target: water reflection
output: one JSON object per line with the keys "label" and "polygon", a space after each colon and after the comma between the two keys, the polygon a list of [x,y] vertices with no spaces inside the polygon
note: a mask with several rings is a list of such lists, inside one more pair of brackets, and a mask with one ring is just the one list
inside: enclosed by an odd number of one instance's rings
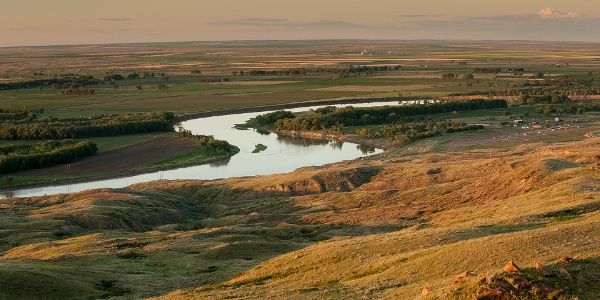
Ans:
{"label": "water reflection", "polygon": [[332,148],[337,150],[342,149],[344,143],[345,142],[337,140],[333,140],[329,143],[331,147]]}
{"label": "water reflection", "polygon": [[271,132],[259,129],[254,129],[254,132],[258,133],[258,134],[267,136],[271,134]]}
{"label": "water reflection", "polygon": [[356,149],[358,149],[364,155],[372,154],[375,153],[375,148],[370,146],[362,145],[358,144],[357,146],[356,144]]}
{"label": "water reflection", "polygon": [[231,158],[226,158],[228,159],[221,160],[214,162],[210,163],[209,166],[212,167],[216,168],[221,167],[226,167],[228,165],[231,160]]}
{"label": "water reflection", "polygon": [[281,144],[299,146],[308,147],[318,145],[326,145],[330,144],[330,140],[320,139],[312,139],[293,136],[283,135],[277,135],[277,141]]}

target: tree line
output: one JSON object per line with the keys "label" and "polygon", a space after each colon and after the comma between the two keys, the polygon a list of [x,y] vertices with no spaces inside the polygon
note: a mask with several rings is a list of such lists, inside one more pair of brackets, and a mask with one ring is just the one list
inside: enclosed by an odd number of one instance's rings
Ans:
{"label": "tree line", "polygon": [[474,68],[473,71],[475,73],[498,73],[502,71],[502,69],[500,68],[483,68],[477,67],[479,68]]}
{"label": "tree line", "polygon": [[68,163],[80,158],[92,155],[97,152],[97,145],[89,141],[65,140],[59,141],[47,141],[29,145],[9,145],[0,147],[0,173],[4,174],[17,172],[35,168],[42,168],[64,163]]}
{"label": "tree line", "polygon": [[261,126],[266,126],[274,124],[277,120],[289,118],[293,118],[296,116],[290,111],[279,110],[274,112],[269,113],[256,116],[253,121],[252,119],[251,125],[254,124]]}
{"label": "tree line", "polygon": [[231,73],[235,76],[239,75],[242,76],[304,76],[311,75],[334,74],[357,74],[362,73],[367,74],[371,74],[377,71],[382,71],[399,70],[402,68],[400,65],[394,66],[356,66],[350,65],[346,67],[332,67],[328,68],[324,67],[308,68],[298,68],[278,69],[260,70],[234,71]]}
{"label": "tree line", "polygon": [[463,122],[458,121],[436,120],[429,119],[429,120],[415,123],[410,126],[403,122],[399,122],[394,124],[384,126],[381,130],[377,131],[372,128],[361,128],[356,132],[358,136],[371,139],[384,137],[394,144],[409,144],[421,139],[441,135],[446,133],[450,133],[473,130],[483,129],[483,126],[479,125],[468,125]]}
{"label": "tree line", "polygon": [[[12,90],[36,88],[46,86],[52,86],[53,89],[58,90],[68,90],[67,92],[63,92],[63,94],[74,95],[93,95],[93,89],[82,89],[87,85],[98,85],[103,82],[112,82],[121,81],[126,79],[153,78],[155,77],[155,73],[151,72],[143,72],[142,74],[135,72],[124,76],[119,74],[111,74],[107,75],[101,79],[98,79],[93,76],[86,76],[82,75],[78,76],[67,76],[50,78],[38,79],[33,80],[16,82],[0,83],[0,90]],[[163,73],[157,74],[167,81],[168,77]]]}
{"label": "tree line", "polygon": [[66,95],[93,95],[95,94],[95,90],[94,89],[86,88],[76,88],[74,89],[69,89],[65,91],[61,91],[61,94]]}
{"label": "tree line", "polygon": [[[154,78],[157,74],[153,72],[142,72],[144,73],[137,72],[133,72],[135,73],[130,73],[124,76],[119,74],[111,74],[104,76],[102,80],[111,82],[120,81],[128,79],[150,78]],[[165,73],[160,73],[157,75],[166,80],[169,78],[167,77]],[[192,74],[194,74],[193,71]]]}
{"label": "tree line", "polygon": [[494,100],[475,99],[466,101],[453,101],[432,103],[420,105],[391,106],[364,108],[356,108],[349,106],[344,108],[328,107],[321,109],[315,110],[315,114],[309,115],[291,117],[287,117],[276,120],[275,124],[278,130],[313,131],[325,129],[331,129],[339,131],[345,126],[362,126],[391,123],[403,121],[414,116],[453,112],[454,111],[465,111],[482,109],[507,108],[507,101],[502,99]]}
{"label": "tree line", "polygon": [[91,76],[66,76],[68,77],[55,78],[39,79],[27,81],[15,82],[4,83],[0,83],[0,90],[4,90],[23,89],[33,88],[45,86],[51,86],[55,85],[60,86],[70,86],[75,85],[79,87],[87,85],[98,85],[101,81]]}
{"label": "tree line", "polygon": [[[445,73],[440,77],[443,79],[452,79],[459,78],[459,74],[449,73]],[[462,77],[464,79],[474,79],[474,75],[470,73],[466,74],[463,74]]]}
{"label": "tree line", "polygon": [[237,148],[226,141],[222,140],[216,140],[213,136],[199,135],[194,135],[191,131],[180,128],[178,132],[179,137],[182,137],[194,139],[199,146],[204,148],[209,154],[214,155],[224,155],[232,153],[237,151]]}
{"label": "tree line", "polygon": [[39,119],[6,120],[0,124],[0,139],[5,140],[25,140],[48,139],[65,139],[106,136],[126,135],[153,132],[169,132],[174,130],[175,115],[172,113],[140,113],[118,116],[120,115],[94,115],[89,118],[80,118],[58,119],[54,117]]}
{"label": "tree line", "polygon": [[564,108],[560,107],[556,107],[551,104],[546,104],[536,107],[535,113],[548,115],[557,114],[561,114],[565,113],[570,114],[582,114],[586,112],[600,111],[600,102],[593,102],[591,103],[587,103],[585,104],[581,103],[577,106],[573,105],[569,105]]}
{"label": "tree line", "polygon": [[16,109],[4,109],[0,108],[0,122],[2,122],[10,120],[21,120],[32,119],[36,118],[36,114],[39,113],[43,113],[44,109],[42,108],[37,111],[22,110]]}

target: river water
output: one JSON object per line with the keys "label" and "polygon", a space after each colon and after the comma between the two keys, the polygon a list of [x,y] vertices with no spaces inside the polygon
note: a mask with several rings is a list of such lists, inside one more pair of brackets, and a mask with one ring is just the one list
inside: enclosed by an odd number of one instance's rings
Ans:
{"label": "river water", "polygon": [[[217,139],[224,140],[240,148],[240,152],[227,160],[210,164],[149,173],[126,177],[69,184],[64,184],[18,189],[7,192],[0,192],[0,197],[26,197],[74,192],[97,188],[120,188],[136,183],[157,180],[177,180],[194,179],[208,180],[233,177],[261,175],[291,172],[299,167],[316,166],[357,158],[382,152],[382,149],[369,149],[353,143],[288,137],[280,137],[276,134],[261,133],[255,130],[241,130],[234,128],[234,124],[240,124],[251,118],[270,111],[267,111],[201,118],[182,122],[183,128],[191,131],[195,134],[212,135]],[[398,102],[371,102],[372,103],[349,104],[355,107],[365,107],[391,105],[398,105]],[[285,110],[299,112],[317,108],[322,106],[311,106]],[[268,146],[265,150],[254,153],[258,144]],[[346,105],[335,105],[341,107]]]}

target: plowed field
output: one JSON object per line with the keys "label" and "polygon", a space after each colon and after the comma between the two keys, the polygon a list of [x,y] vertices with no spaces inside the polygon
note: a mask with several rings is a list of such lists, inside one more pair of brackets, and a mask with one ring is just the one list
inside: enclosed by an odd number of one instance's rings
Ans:
{"label": "plowed field", "polygon": [[162,160],[172,156],[185,153],[194,149],[198,146],[193,139],[174,139],[164,138],[121,148],[96,155],[71,163],[68,171],[65,165],[35,170],[30,170],[15,174],[17,176],[46,176],[69,175],[78,175],[102,173],[115,173],[125,171],[148,164]]}

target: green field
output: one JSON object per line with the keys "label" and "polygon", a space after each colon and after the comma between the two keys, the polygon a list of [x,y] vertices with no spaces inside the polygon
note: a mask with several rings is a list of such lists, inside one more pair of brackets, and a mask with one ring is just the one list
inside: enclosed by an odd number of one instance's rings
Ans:
{"label": "green field", "polygon": [[[155,73],[155,77],[115,81],[120,88],[114,89],[111,82],[102,82],[97,86],[88,86],[97,92],[92,96],[63,96],[49,86],[29,89],[0,91],[0,106],[30,109],[46,108],[48,114],[63,117],[89,116],[95,113],[108,113],[121,114],[146,111],[173,111],[177,113],[190,113],[315,100],[364,97],[394,97],[407,96],[434,97],[475,91],[490,92],[514,90],[518,85],[531,81],[528,77],[541,72],[547,78],[587,79],[600,76],[597,44],[523,43],[502,44],[471,42],[460,43],[440,42],[391,43],[387,42],[333,42],[251,42],[206,44],[202,43],[180,43],[139,46],[56,47],[6,48],[0,55],[1,83],[49,78],[62,74],[91,75],[101,79],[110,74],[126,76],[133,73]],[[392,70],[376,71],[371,75],[354,73],[342,79],[336,72],[295,76],[263,76],[233,75],[233,72],[259,70],[337,68],[342,71],[350,66],[363,66],[370,67],[387,66]],[[500,74],[474,73],[474,79],[463,79],[463,75],[472,73],[475,68],[501,68],[505,72]],[[524,68],[523,75],[514,77],[508,69]],[[458,76],[453,79],[442,79],[441,75],[450,72]],[[371,56],[362,56],[358,54],[363,47],[369,49]],[[230,81],[210,83],[201,81],[225,78]],[[157,90],[158,83],[167,85],[169,90]],[[200,70],[202,74],[190,74],[194,70]]]}

